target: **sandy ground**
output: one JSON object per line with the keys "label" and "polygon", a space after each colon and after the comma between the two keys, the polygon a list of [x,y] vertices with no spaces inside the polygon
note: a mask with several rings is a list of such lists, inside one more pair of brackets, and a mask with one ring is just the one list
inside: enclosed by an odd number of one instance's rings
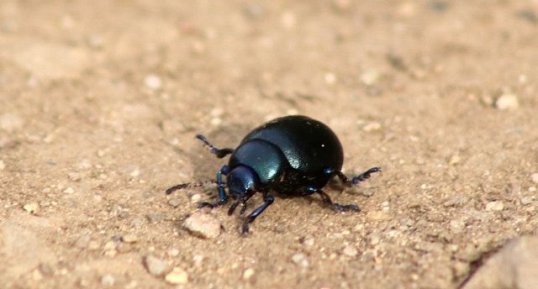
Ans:
{"label": "sandy ground", "polygon": [[[161,1],[139,0],[110,1],[2,0],[0,4],[0,282],[7,288],[411,288],[457,288],[491,251],[515,236],[537,233],[537,213],[538,160],[538,37],[538,1]],[[225,161],[214,158],[193,136],[203,132],[218,146],[235,146],[249,130],[270,119],[287,114],[305,114],[327,123],[338,134],[345,150],[344,172],[352,175],[379,164],[384,173],[342,193],[336,188],[328,190],[335,201],[360,204],[362,213],[336,213],[322,206],[317,198],[278,199],[251,227],[252,234],[244,239],[239,234],[240,216],[227,216],[225,207],[208,212],[224,227],[218,238],[202,239],[187,232],[182,225],[186,218],[197,211],[196,202],[215,196],[215,188],[189,189],[166,197],[163,190],[177,183],[211,179]],[[150,254],[165,268],[155,275],[150,274],[143,261]],[[178,272],[174,286],[163,278],[173,267]]]}

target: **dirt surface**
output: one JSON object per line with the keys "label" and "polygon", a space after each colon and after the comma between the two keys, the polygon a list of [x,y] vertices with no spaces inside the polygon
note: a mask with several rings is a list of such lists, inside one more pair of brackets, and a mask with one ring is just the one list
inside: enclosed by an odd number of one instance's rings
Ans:
{"label": "dirt surface", "polygon": [[[161,1],[139,0],[111,1],[29,1],[1,0],[0,5],[0,280],[5,288],[389,288],[457,288],[489,252],[516,236],[537,233],[538,199],[538,134],[538,1]],[[241,216],[228,216],[226,207],[201,213],[224,228],[216,238],[202,239],[183,229],[184,220],[198,210],[196,203],[215,196],[215,187],[193,188],[166,197],[164,189],[178,183],[211,179],[225,160],[215,159],[193,136],[204,132],[217,146],[235,146],[250,129],[272,118],[289,114],[305,114],[325,122],[337,133],[345,149],[344,171],[351,176],[379,164],[384,172],[340,194],[338,187],[327,189],[335,201],[360,204],[361,213],[334,213],[315,198],[279,198],[251,227],[251,236],[240,237]],[[261,201],[257,196],[250,204],[249,210]],[[145,257],[156,263],[148,270]]]}

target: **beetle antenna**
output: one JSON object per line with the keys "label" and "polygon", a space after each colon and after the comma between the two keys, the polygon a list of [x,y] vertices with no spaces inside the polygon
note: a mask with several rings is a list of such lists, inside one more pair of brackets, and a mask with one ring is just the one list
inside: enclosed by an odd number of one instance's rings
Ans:
{"label": "beetle antenna", "polygon": [[164,192],[168,195],[178,190],[181,190],[187,188],[195,188],[204,186],[208,184],[216,184],[216,181],[214,180],[206,180],[208,181],[204,181],[192,183],[184,183],[172,186],[172,187],[169,188]]}

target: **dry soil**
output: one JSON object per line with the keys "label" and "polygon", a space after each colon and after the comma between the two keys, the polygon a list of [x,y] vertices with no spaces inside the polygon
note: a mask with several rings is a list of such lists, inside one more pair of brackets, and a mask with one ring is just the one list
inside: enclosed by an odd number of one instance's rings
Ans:
{"label": "dry soil", "polygon": [[[538,148],[538,1],[352,1],[276,1],[2,0],[0,4],[0,283],[6,288],[318,288],[457,288],[491,252],[515,236],[537,233],[537,224]],[[193,136],[204,132],[217,146],[235,146],[250,129],[272,118],[289,114],[305,114],[327,123],[337,133],[345,149],[344,171],[351,176],[377,164],[384,172],[342,193],[337,185],[328,190],[335,201],[360,204],[361,213],[336,213],[323,206],[317,198],[280,198],[252,225],[250,237],[239,236],[240,216],[228,216],[226,207],[207,212],[222,224],[222,232],[214,239],[202,239],[184,230],[183,221],[197,210],[196,202],[216,196],[214,187],[194,188],[166,196],[163,190],[177,183],[211,179],[225,160],[217,160]],[[150,275],[143,260],[149,254],[166,267],[160,275]],[[176,266],[178,286],[170,284],[163,275]],[[250,204],[249,209],[261,201],[258,196]]]}

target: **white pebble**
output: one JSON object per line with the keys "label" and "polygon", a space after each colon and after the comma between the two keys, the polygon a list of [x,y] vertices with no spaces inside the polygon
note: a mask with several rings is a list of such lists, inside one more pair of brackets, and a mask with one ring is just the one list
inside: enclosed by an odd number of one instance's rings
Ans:
{"label": "white pebble", "polygon": [[6,166],[3,160],[0,160],[0,170],[4,170]]}
{"label": "white pebble", "polygon": [[32,214],[38,213],[37,212],[39,208],[39,205],[37,203],[33,202],[31,203],[25,204],[23,207],[24,210]]}
{"label": "white pebble", "polygon": [[162,84],[161,78],[154,74],[148,74],[144,79],[144,83],[146,86],[147,87],[153,90],[157,90],[157,89],[161,88]]}
{"label": "white pebble", "polygon": [[122,237],[122,241],[126,243],[134,243],[138,241],[138,239],[136,235],[132,234],[127,234]]}
{"label": "white pebble", "polygon": [[493,201],[486,204],[486,210],[489,211],[502,211],[504,209],[504,205],[502,201]]}
{"label": "white pebble", "polygon": [[377,131],[381,129],[381,124],[378,122],[370,122],[363,127],[363,131],[368,132]]}
{"label": "white pebble", "polygon": [[509,94],[504,94],[499,97],[495,102],[495,107],[500,110],[514,110],[518,108],[519,106],[519,101],[517,95],[508,93]]}
{"label": "white pebble", "polygon": [[297,253],[292,256],[292,261],[296,264],[304,268],[308,267],[309,265],[309,263],[306,256],[302,253]]}
{"label": "white pebble", "polygon": [[12,132],[17,130],[23,127],[23,121],[18,115],[9,113],[7,113],[0,116],[0,128],[8,132]]}
{"label": "white pebble", "polygon": [[136,177],[140,176],[140,169],[137,168],[135,169],[132,171],[131,170],[130,176],[133,178],[138,178]]}
{"label": "white pebble", "polygon": [[251,268],[249,268],[245,270],[243,274],[243,279],[246,280],[250,279],[255,273],[255,270]]}
{"label": "white pebble", "polygon": [[186,284],[188,281],[188,274],[182,269],[178,267],[175,267],[172,271],[165,276],[165,279],[168,283],[173,284]]}
{"label": "white pebble", "polygon": [[104,275],[103,275],[101,279],[101,284],[105,286],[113,286],[115,283],[115,279],[112,275],[108,274]]}
{"label": "white pebble", "polygon": [[533,197],[529,196],[525,196],[520,198],[520,201],[522,205],[528,205],[532,203],[533,201]]}
{"label": "white pebble", "polygon": [[76,191],[71,187],[66,188],[63,192],[68,194],[72,194]]}
{"label": "white pebble", "polygon": [[167,252],[168,255],[172,257],[175,257],[179,255],[180,251],[176,248],[170,248]]}
{"label": "white pebble", "polygon": [[325,74],[324,78],[327,84],[332,85],[335,83],[337,79],[335,74],[329,72]]}
{"label": "white pebble", "polygon": [[532,183],[533,182],[537,184],[538,184],[538,173],[533,173],[531,176]]}
{"label": "white pebble", "polygon": [[201,194],[194,194],[190,197],[190,201],[193,203],[196,203],[200,201],[202,198]]}
{"label": "white pebble", "polygon": [[374,85],[378,80],[380,75],[379,74],[378,72],[373,70],[368,70],[370,71],[366,71],[361,74],[360,79],[362,83],[368,86]]}
{"label": "white pebble", "polygon": [[215,238],[219,236],[221,228],[220,222],[213,216],[208,214],[200,211],[194,213],[189,217],[185,221],[183,225],[189,232],[196,236],[204,238]]}
{"label": "white pebble", "polygon": [[164,274],[166,272],[168,268],[168,264],[164,261],[152,255],[149,255],[144,258],[144,264],[146,268],[149,273],[155,276],[160,276]]}
{"label": "white pebble", "polygon": [[342,252],[343,252],[343,254],[350,257],[354,257],[357,256],[358,252],[356,248],[353,246],[349,245],[345,247]]}

